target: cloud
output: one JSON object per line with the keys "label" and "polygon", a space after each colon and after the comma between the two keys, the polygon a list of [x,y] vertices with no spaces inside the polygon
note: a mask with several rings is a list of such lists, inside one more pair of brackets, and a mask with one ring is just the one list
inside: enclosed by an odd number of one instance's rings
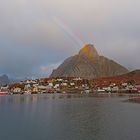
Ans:
{"label": "cloud", "polygon": [[140,68],[140,64],[138,60],[140,59],[140,54],[139,56],[140,48],[140,27],[139,29],[140,21],[139,11],[140,0],[72,0],[69,1],[63,0],[11,0],[0,1],[0,73],[5,73],[11,76],[20,77],[39,76],[51,73],[51,68],[61,62],[66,58],[77,53],[79,46],[85,43],[94,43],[98,50],[101,54],[113,59],[117,61],[127,67],[133,69]]}
{"label": "cloud", "polygon": [[58,62],[58,63],[51,64],[46,66],[41,66],[40,69],[40,73],[41,75],[39,76],[43,77],[47,75],[50,75],[51,72],[59,66],[62,62]]}

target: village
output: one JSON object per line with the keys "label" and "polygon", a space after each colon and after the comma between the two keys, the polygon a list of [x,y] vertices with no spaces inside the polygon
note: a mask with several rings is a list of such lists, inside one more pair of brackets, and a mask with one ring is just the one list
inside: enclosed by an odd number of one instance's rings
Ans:
{"label": "village", "polygon": [[91,93],[95,94],[106,93],[123,93],[121,94],[130,93],[140,93],[140,84],[139,80],[137,81],[133,80],[129,80],[117,78],[118,79],[112,78],[114,79],[103,78],[91,80],[79,78],[69,77],[64,77],[62,78],[45,78],[34,80],[27,80],[16,83],[11,84],[2,86],[0,88],[1,93],[10,94],[38,94],[57,93],[62,93],[77,94],[75,93],[82,94],[86,94]]}

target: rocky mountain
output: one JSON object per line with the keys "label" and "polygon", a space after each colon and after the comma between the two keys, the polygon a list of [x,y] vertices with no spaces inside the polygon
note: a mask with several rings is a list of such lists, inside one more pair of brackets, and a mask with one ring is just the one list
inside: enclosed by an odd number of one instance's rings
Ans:
{"label": "rocky mountain", "polygon": [[79,77],[91,79],[94,78],[105,77],[118,75],[123,74],[128,72],[128,70],[124,67],[116,62],[105,57],[99,55],[96,49],[93,45],[89,44],[87,44],[81,49],[77,55],[70,57],[63,62],[55,71],[54,69],[50,77]]}
{"label": "rocky mountain", "polygon": [[4,85],[10,83],[10,81],[7,75],[3,75],[1,76],[0,77],[0,85]]}

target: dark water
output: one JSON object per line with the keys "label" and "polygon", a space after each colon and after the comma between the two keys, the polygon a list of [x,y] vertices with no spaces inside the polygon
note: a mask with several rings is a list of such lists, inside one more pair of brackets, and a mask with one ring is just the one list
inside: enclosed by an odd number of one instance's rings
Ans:
{"label": "dark water", "polygon": [[67,95],[37,95],[21,96],[17,95],[17,96],[0,97],[0,140],[140,140],[140,104],[131,103],[122,101],[126,98],[112,98],[108,97],[108,98],[82,97]]}

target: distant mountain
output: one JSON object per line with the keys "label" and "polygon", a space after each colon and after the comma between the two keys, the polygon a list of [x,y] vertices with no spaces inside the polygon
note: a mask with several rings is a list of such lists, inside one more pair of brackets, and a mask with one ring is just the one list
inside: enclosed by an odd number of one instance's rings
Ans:
{"label": "distant mountain", "polygon": [[119,75],[126,73],[128,73],[128,71],[126,68],[112,60],[109,59],[103,56],[100,56],[97,51],[95,47],[93,45],[89,44],[87,44],[81,49],[77,55],[70,57],[63,62],[56,70],[53,70],[52,75],[51,73],[50,77],[79,77],[91,79],[94,78],[105,77]]}
{"label": "distant mountain", "polygon": [[110,82],[115,83],[118,85],[120,85],[120,83],[127,83],[125,82],[129,83],[127,82],[134,84],[132,83],[139,84],[140,84],[140,70],[134,70],[134,71],[121,75],[109,77],[105,77],[99,78],[93,80],[94,84],[98,85],[102,86],[100,85],[105,86],[109,86],[110,84]]}
{"label": "distant mountain", "polygon": [[131,80],[131,79],[135,80],[139,80],[140,82],[140,70],[135,70],[133,71],[123,75],[120,75],[120,77],[123,77]]}
{"label": "distant mountain", "polygon": [[10,81],[7,75],[4,75],[0,76],[0,85],[3,85],[11,83],[10,82]]}

